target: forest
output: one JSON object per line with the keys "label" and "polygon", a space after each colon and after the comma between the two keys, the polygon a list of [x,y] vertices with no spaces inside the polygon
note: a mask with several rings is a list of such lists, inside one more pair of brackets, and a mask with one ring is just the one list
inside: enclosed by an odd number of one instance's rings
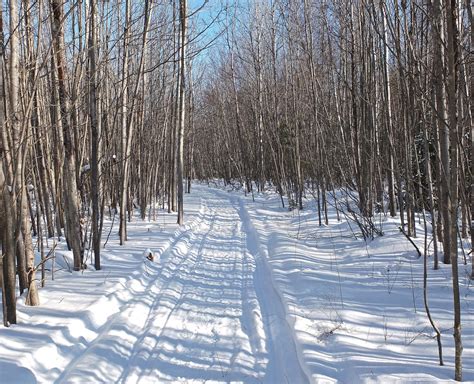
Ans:
{"label": "forest", "polygon": [[[420,266],[420,298],[438,363],[444,365],[441,338],[450,339],[453,362],[449,379],[463,381],[463,356],[473,363],[473,347],[462,340],[473,341],[474,227],[474,77],[472,13],[471,0],[81,0],[3,0],[0,9],[0,184],[1,280],[4,326],[13,330],[23,326],[30,307],[41,307],[55,283],[55,268],[67,259],[66,272],[58,271],[58,280],[104,272],[111,261],[107,241],[119,252],[138,238],[138,223],[166,223],[170,231],[190,230],[190,236],[206,236],[192,220],[198,201],[218,219],[227,208],[215,199],[228,199],[238,214],[239,226],[262,281],[269,276],[277,287],[279,273],[270,254],[261,261],[261,243],[272,247],[270,226],[263,242],[250,206],[269,196],[281,215],[310,215],[313,221],[298,224],[298,232],[319,233],[343,221],[362,249],[391,236],[382,223],[391,223],[398,242],[405,244]],[[429,305],[430,275],[444,270],[449,282],[449,326],[439,327]],[[282,302],[280,310],[288,315],[285,287],[275,295],[255,282],[255,291],[263,314],[266,300]],[[273,375],[234,379],[246,382],[307,382],[298,376],[284,380],[274,371]],[[252,305],[251,293],[242,293],[242,310]],[[292,336],[299,361],[304,361],[297,336]],[[257,340],[249,336],[254,356],[258,353]],[[263,321],[262,329],[271,333],[271,326]],[[72,256],[59,262],[61,251]],[[335,239],[334,252],[344,246]],[[208,193],[205,185],[222,190]],[[151,246],[142,240],[140,252]],[[63,376],[60,382],[78,382]],[[216,381],[235,380],[211,376]],[[472,366],[467,379],[474,380]]]}

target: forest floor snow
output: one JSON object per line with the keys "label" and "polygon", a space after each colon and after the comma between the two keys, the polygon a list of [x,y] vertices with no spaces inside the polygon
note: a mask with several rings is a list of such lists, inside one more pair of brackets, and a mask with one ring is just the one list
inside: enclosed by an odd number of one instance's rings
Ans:
{"label": "forest floor snow", "polygon": [[[185,196],[186,225],[180,228],[175,224],[176,216],[160,212],[157,221],[145,221],[135,218],[128,226],[129,239],[123,247],[119,245],[116,221],[102,256],[102,269],[95,272],[92,266],[82,272],[68,272],[70,254],[60,242],[56,250],[56,263],[47,267],[57,269],[53,282],[48,271],[46,286],[40,290],[41,307],[26,307],[21,297],[18,302],[18,325],[0,329],[0,383],[149,383],[180,382],[191,383],[232,382],[255,383],[360,383],[449,382],[454,375],[453,314],[450,266],[441,264],[439,271],[429,268],[429,300],[433,317],[441,329],[445,366],[438,366],[437,346],[423,307],[423,262],[407,239],[399,232],[396,219],[379,216],[384,235],[366,243],[346,221],[337,221],[336,212],[329,210],[329,225],[318,227],[315,203],[309,200],[303,211],[289,211],[281,207],[279,196],[271,192],[251,197],[235,191],[227,191],[196,184],[191,194]],[[474,295],[472,283],[468,278],[470,267],[460,263],[461,302],[463,323],[464,380],[474,382]],[[104,226],[104,243],[113,222],[109,219]],[[145,258],[150,249],[155,255],[154,263]],[[424,240],[421,236],[413,241],[422,249]]]}

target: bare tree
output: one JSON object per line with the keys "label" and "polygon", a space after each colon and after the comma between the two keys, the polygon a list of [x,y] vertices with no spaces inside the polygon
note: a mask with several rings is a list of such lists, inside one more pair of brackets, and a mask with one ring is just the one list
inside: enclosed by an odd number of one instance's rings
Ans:
{"label": "bare tree", "polygon": [[65,55],[64,38],[64,15],[62,2],[58,0],[51,0],[52,20],[52,27],[53,46],[55,57],[56,85],[59,101],[61,118],[60,120],[62,131],[63,143],[65,152],[63,165],[64,179],[64,197],[66,220],[66,236],[73,251],[74,259],[74,270],[79,271],[83,266],[83,249],[81,239],[81,230],[80,217],[78,203],[78,191],[76,177],[76,147],[73,142],[72,129],[70,122],[70,111],[67,88],[67,71]]}
{"label": "bare tree", "polygon": [[89,89],[89,110],[91,130],[91,169],[92,173],[91,178],[92,217],[92,229],[94,257],[94,265],[96,270],[101,269],[100,259],[101,237],[99,200],[100,196],[100,147],[101,127],[100,108],[97,79],[98,75],[97,58],[97,27],[96,23],[97,13],[97,4],[96,0],[90,0],[90,24],[89,29],[88,52],[89,60],[88,67]]}
{"label": "bare tree", "polygon": [[187,4],[186,0],[180,0],[179,4],[180,26],[180,35],[179,33],[180,43],[179,45],[180,49],[179,72],[180,81],[179,82],[179,105],[178,112],[179,116],[178,121],[179,121],[178,126],[179,126],[177,147],[177,191],[178,213],[178,217],[177,221],[179,225],[183,225],[184,221],[184,189],[183,184],[184,162],[184,141],[185,119],[185,106],[186,74],[186,45],[187,23]]}
{"label": "bare tree", "polygon": [[453,0],[446,2],[447,26],[446,46],[447,60],[447,77],[446,81],[448,114],[449,118],[446,129],[449,129],[450,139],[450,168],[450,184],[448,190],[450,225],[446,225],[445,230],[445,238],[450,238],[450,249],[445,249],[445,252],[450,252],[450,260],[452,267],[453,300],[454,310],[454,329],[455,351],[455,380],[462,381],[462,360],[461,317],[458,266],[458,244],[457,240],[458,228],[459,164],[458,153],[459,131],[459,127],[457,119],[457,77],[458,53],[457,8],[457,2]]}

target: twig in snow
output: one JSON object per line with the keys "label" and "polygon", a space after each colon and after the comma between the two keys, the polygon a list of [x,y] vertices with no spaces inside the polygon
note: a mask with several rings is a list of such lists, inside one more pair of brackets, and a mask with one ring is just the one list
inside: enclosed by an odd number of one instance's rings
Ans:
{"label": "twig in snow", "polygon": [[422,254],[418,247],[413,241],[407,234],[404,229],[400,226],[399,229],[414,247],[416,250],[418,254],[418,257],[421,257],[422,255]]}
{"label": "twig in snow", "polygon": [[105,248],[106,245],[108,241],[112,231],[115,219],[116,214],[116,210],[114,208],[114,216],[113,216],[111,225],[110,230],[108,234],[107,238],[103,246]]}

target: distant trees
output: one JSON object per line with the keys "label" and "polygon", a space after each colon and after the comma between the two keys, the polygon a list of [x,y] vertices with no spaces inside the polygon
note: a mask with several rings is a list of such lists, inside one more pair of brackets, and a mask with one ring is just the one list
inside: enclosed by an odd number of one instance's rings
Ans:
{"label": "distant trees", "polygon": [[455,342],[456,346],[456,379],[461,380],[461,354],[458,252],[460,237],[467,238],[472,214],[472,58],[472,11],[470,2],[444,1],[305,1],[276,1],[242,3],[227,11],[227,35],[219,57],[213,57],[215,82],[205,84],[203,91],[202,123],[197,135],[198,177],[220,177],[228,181],[236,179],[248,187],[253,182],[261,189],[271,182],[293,207],[302,207],[302,193],[314,193],[318,207],[320,226],[327,218],[328,197],[335,196],[335,189],[347,191],[347,199],[357,201],[357,212],[343,199],[335,200],[336,207],[348,210],[361,226],[364,237],[378,233],[371,218],[377,211],[399,216],[401,229],[409,236],[417,236],[414,218],[426,210],[425,231],[433,230],[434,267],[438,269],[438,254],[440,250],[445,264],[452,264]]}

